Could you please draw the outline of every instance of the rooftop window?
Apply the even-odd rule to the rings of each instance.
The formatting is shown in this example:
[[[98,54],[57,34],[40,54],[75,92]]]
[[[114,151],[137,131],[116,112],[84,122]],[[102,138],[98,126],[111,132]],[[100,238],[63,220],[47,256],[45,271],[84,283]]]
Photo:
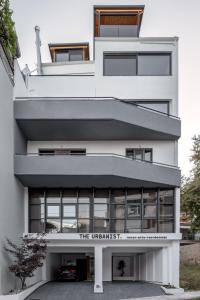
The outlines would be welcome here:
[[[49,47],[52,60],[52,62],[60,62],[79,61],[84,61],[89,60],[89,44],[50,44]]]
[[[144,9],[143,7],[99,7],[95,9],[94,15],[95,21],[95,36],[98,37],[138,37],[141,24],[142,16]]]

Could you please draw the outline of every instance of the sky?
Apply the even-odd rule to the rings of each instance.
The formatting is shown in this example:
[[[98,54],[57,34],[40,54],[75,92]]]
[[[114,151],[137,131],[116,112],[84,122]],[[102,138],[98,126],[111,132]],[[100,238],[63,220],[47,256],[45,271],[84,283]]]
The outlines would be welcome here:
[[[179,115],[182,121],[182,136],[179,142],[179,165],[182,170],[182,174],[188,176],[192,166],[190,160],[193,136],[200,134],[200,0],[114,0],[14,0],[10,0],[21,52],[21,58],[18,60],[22,69],[27,63],[32,71],[36,68],[36,61],[35,38],[34,26],[39,24],[41,31],[41,37],[42,45],[41,50],[43,62],[50,62],[50,57],[48,47],[48,43],[53,43],[82,42],[89,41],[91,48],[93,41],[93,5],[145,5],[145,10],[142,23],[140,37],[156,37],[179,36]]]

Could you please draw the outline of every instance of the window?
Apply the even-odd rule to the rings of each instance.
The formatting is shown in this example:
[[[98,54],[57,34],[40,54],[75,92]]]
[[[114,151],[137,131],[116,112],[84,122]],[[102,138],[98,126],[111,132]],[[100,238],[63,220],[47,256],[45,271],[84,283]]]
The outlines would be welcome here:
[[[166,54],[164,53],[154,54],[156,53],[148,54],[141,54],[141,52],[138,56],[138,75],[148,75],[153,76],[151,75],[160,76],[166,76],[171,75],[171,54],[167,53]]]
[[[136,74],[136,55],[128,54],[104,54],[104,75],[107,76],[135,76]]]
[[[156,203],[157,201],[157,199],[158,195],[157,190],[153,189],[145,189],[143,193],[143,203]]]
[[[152,149],[136,148],[130,148],[126,149],[126,156],[133,159],[138,160],[142,160],[150,162],[152,162]]]
[[[83,59],[83,50],[77,49],[72,50],[62,49],[60,50],[55,50],[55,61],[58,62],[76,61],[82,61]]]
[[[155,218],[157,214],[157,206],[155,205],[144,205],[144,210],[143,208],[144,214],[144,218]]]
[[[117,52],[113,53],[104,53],[104,66],[103,75],[106,76],[169,76],[172,74],[171,69],[171,53],[132,53],[128,52],[120,53]]]
[[[76,217],[76,206],[74,205],[63,205],[63,217],[65,218],[69,217],[73,218]]]
[[[125,220],[111,220],[111,230],[110,230],[111,232],[124,233],[125,231]]]
[[[78,61],[89,60],[89,44],[51,44],[49,46],[51,57],[53,62],[61,62]]]
[[[126,231],[129,233],[137,233],[141,232],[141,220],[127,220],[127,223],[126,227],[127,225]]]
[[[157,220],[155,219],[146,219],[148,220],[143,220],[143,232],[148,233],[153,233],[157,232]]]
[[[140,218],[141,216],[141,206],[139,205],[134,205],[130,204],[132,205],[128,205],[128,209],[127,214],[128,212],[128,218]]]
[[[63,219],[62,224],[62,232],[65,233],[72,233],[77,232],[77,220],[75,219]]]
[[[47,208],[47,217],[50,218],[54,218],[58,217],[59,219],[60,213],[60,206],[56,205],[48,205]]]
[[[90,189],[31,189],[29,192],[29,207],[30,225],[29,230],[34,233],[45,232],[51,233],[62,232],[66,233],[81,232],[111,232],[115,233],[132,232],[145,232],[149,233],[154,232],[174,232],[174,189],[131,189],[127,188],[121,189]]]
[[[86,149],[65,149],[62,148],[58,149],[39,149],[39,155],[86,155]]]

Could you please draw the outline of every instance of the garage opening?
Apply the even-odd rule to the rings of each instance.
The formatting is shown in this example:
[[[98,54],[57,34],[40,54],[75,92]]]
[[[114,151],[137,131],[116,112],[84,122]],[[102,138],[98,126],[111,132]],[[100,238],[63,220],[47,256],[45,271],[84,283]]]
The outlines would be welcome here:
[[[51,253],[48,257],[48,262],[47,275],[50,280],[61,281],[93,281],[94,279],[94,255],[89,253]]]

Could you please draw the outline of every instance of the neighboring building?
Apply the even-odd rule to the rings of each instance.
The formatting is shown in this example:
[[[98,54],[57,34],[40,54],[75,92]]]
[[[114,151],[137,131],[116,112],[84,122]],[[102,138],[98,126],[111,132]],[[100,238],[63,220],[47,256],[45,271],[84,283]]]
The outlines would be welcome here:
[[[183,212],[181,212],[180,217],[180,231],[182,235],[182,241],[183,239],[182,244],[186,243],[185,242],[185,240],[192,240],[192,241],[196,240],[200,240],[200,232],[193,233],[191,229],[192,224],[191,221],[190,216]]]
[[[25,233],[47,232],[48,246],[48,257],[42,270],[38,271],[34,280],[44,279],[49,280],[55,279],[60,267],[68,271],[69,276],[78,276],[79,280],[94,280],[94,292],[103,292],[103,281],[122,280],[141,280],[179,286],[180,205],[180,171],[178,167],[178,140],[182,129],[178,113],[178,37],[139,37],[144,6],[94,6],[94,18],[88,21],[94,28],[93,51],[87,42],[77,41],[77,44],[49,44],[52,63],[41,63],[39,48],[39,32],[37,27],[38,75],[26,75],[25,80],[20,71],[16,69],[15,80],[14,118],[19,135],[16,139],[14,173],[24,187],[24,221]]]
[[[7,292],[15,287],[15,277],[9,272],[8,267],[9,259],[3,248],[7,237],[14,241],[18,241],[20,236],[22,236],[24,229],[24,188],[14,175],[14,142],[13,93],[14,88],[13,75],[13,59],[8,54],[1,44],[1,38],[0,41],[0,137],[1,141],[0,154],[1,159],[0,166],[0,294]],[[0,24],[2,30],[2,24]]]

